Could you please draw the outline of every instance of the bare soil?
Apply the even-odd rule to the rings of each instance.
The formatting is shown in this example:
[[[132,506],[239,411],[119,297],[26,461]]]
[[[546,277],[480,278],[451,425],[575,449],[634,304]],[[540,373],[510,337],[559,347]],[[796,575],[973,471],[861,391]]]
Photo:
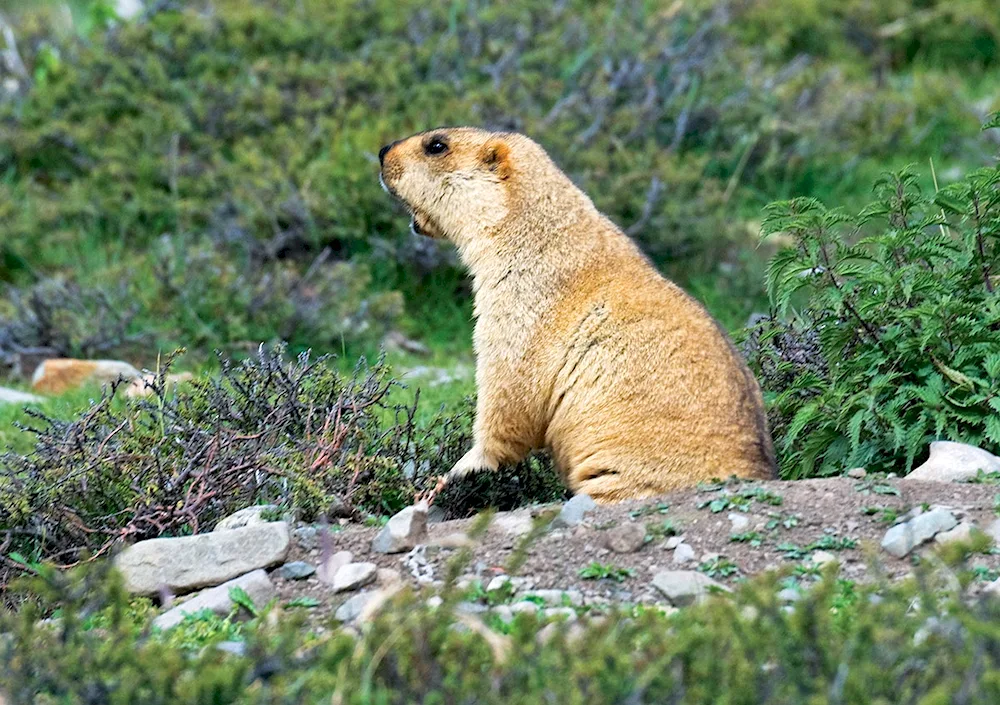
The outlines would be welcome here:
[[[798,571],[808,581],[812,555],[819,549],[836,555],[842,577],[863,582],[877,572],[896,580],[913,570],[914,556],[930,554],[936,547],[933,542],[898,560],[878,548],[893,519],[922,506],[945,506],[959,519],[986,530],[997,518],[994,503],[1000,487],[985,485],[842,478],[734,484],[712,491],[703,488],[677,492],[654,499],[597,507],[575,528],[547,530],[528,547],[525,563],[513,575],[529,578],[536,589],[578,590],[586,602],[656,603],[664,601],[649,581],[660,570],[701,570],[725,585],[772,570]],[[480,579],[485,586],[495,576],[503,575],[521,540],[518,532],[530,526],[532,517],[560,508],[558,504],[497,514],[486,533],[471,546],[471,557],[462,572],[467,580]],[[419,583],[405,564],[406,554],[386,555],[370,551],[370,542],[380,529],[349,524],[331,532],[325,549],[309,541],[297,541],[289,560],[302,560],[317,566],[331,551],[350,550],[356,561],[369,561],[397,571],[415,587]],[[310,622],[321,623],[354,592],[336,594],[315,576],[304,580],[284,580],[273,574],[283,604],[297,597],[313,597],[321,604],[310,611]],[[425,556],[436,581],[445,577],[447,564],[460,550],[451,546],[471,528],[475,518],[431,524]],[[647,527],[647,542],[633,553],[614,553],[606,547],[609,532],[627,522],[642,522]],[[665,521],[694,549],[695,560],[680,566],[673,563],[674,551],[668,548]],[[580,571],[594,562],[629,572],[619,579],[582,579]],[[977,555],[972,561],[986,577],[1000,569],[1000,554]],[[742,542],[734,541],[730,511],[748,518]]]

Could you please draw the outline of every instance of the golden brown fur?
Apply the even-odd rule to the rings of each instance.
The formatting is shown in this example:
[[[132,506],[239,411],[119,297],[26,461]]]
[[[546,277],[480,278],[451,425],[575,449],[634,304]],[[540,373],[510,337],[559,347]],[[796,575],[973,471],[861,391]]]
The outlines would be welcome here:
[[[382,183],[411,208],[416,232],[452,240],[473,276],[478,398],[473,447],[454,467],[447,477],[518,461],[534,448],[548,447],[570,488],[604,502],[651,496],[720,476],[772,478],[776,466],[758,385],[726,336],[698,303],[656,271],[630,239],[596,209],[590,200],[557,168],[541,147],[522,135],[467,128],[449,128],[423,132],[383,149]]]

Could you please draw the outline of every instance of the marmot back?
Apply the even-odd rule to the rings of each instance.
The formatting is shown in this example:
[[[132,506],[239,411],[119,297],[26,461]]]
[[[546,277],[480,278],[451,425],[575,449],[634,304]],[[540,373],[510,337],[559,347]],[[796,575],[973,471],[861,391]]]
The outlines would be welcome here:
[[[453,240],[474,278],[478,398],[473,447],[441,482],[473,470],[490,470],[521,459],[534,448],[548,447],[570,488],[602,502],[647,497],[717,477],[771,478],[775,473],[775,460],[758,384],[722,330],[694,299],[660,275],[622,231],[600,214],[536,143],[521,135],[466,128],[446,128],[423,133],[385,147],[380,154],[383,185],[410,207],[414,232]]]

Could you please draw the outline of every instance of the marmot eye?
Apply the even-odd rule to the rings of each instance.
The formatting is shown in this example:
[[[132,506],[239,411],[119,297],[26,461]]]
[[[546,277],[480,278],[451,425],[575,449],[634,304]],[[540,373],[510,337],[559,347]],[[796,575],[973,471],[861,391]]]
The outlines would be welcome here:
[[[425,145],[425,153],[429,155],[438,155],[442,154],[448,150],[447,144],[438,139],[434,139]]]

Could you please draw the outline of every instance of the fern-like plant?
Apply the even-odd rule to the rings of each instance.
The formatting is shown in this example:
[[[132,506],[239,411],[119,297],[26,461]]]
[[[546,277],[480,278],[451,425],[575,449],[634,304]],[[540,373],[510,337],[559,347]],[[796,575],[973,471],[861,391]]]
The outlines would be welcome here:
[[[884,176],[875,185],[875,202],[853,216],[804,197],[767,206],[761,235],[782,233],[794,239],[794,245],[777,253],[768,267],[767,286],[774,312],[748,333],[749,357],[763,384],[784,476],[799,477],[834,474],[856,466],[908,472],[932,439],[962,441],[1000,452],[1000,168],[980,169],[933,194],[923,192],[912,169]],[[986,127],[1000,126],[998,115]]]

